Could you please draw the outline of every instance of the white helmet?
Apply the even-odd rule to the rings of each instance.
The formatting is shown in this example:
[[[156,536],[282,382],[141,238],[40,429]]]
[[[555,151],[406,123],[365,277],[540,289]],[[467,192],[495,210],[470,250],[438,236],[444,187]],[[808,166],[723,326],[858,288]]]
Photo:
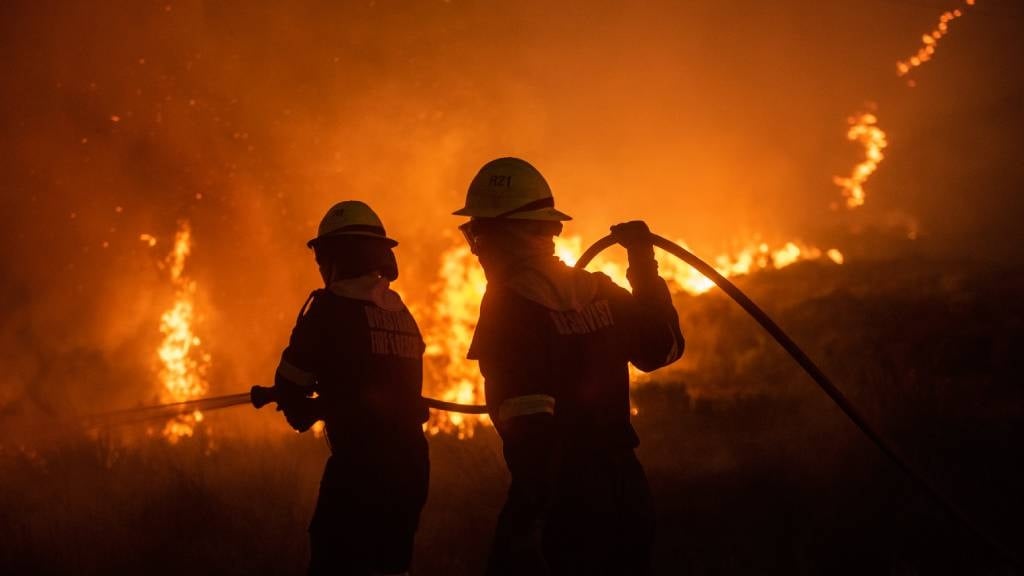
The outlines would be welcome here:
[[[306,243],[311,248],[320,240],[326,237],[343,236],[359,236],[379,238],[392,246],[397,246],[397,241],[387,237],[383,224],[375,212],[366,204],[360,201],[349,200],[337,203],[329,209],[319,224],[317,236]]]

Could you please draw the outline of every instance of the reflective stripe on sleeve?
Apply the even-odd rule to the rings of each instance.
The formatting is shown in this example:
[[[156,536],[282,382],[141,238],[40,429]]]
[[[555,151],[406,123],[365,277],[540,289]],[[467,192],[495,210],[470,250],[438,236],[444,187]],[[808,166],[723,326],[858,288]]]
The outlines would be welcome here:
[[[501,403],[498,412],[498,417],[500,422],[505,422],[513,418],[534,414],[543,413],[554,414],[555,402],[555,398],[549,395],[539,394],[535,394],[511,398]]]
[[[301,369],[282,359],[277,369],[277,375],[284,379],[301,387],[309,387],[313,385],[316,379],[314,374]]]

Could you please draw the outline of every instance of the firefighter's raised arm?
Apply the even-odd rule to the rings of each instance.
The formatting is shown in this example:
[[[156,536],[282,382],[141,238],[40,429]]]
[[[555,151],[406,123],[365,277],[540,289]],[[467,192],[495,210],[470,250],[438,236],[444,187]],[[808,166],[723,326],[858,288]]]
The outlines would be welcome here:
[[[659,275],[649,228],[643,221],[632,221],[611,226],[612,237],[627,250],[628,263],[627,278],[631,286],[634,311],[631,315],[630,346],[630,361],[638,368],[644,371],[651,371],[672,363],[682,356],[685,342],[679,323],[678,315],[672,303],[671,295],[665,282]]]

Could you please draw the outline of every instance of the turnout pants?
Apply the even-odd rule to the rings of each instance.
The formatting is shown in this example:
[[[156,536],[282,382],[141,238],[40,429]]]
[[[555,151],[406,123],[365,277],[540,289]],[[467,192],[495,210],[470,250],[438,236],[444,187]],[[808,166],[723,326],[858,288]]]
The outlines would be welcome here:
[[[536,503],[513,485],[500,515],[488,571],[490,575],[622,576],[628,575],[647,576],[652,573],[651,548],[654,535],[654,513],[647,478],[632,449],[609,453],[565,458],[560,467],[555,489],[544,513],[539,518],[534,514]]]
[[[426,498],[429,466],[420,467],[419,474],[409,474],[408,468],[404,477],[388,477],[389,473],[376,475],[367,470],[352,470],[356,465],[348,464],[332,455],[328,460],[322,480],[315,512],[309,528],[311,551],[311,558],[308,572],[310,576],[332,575],[363,576],[382,574],[402,574],[409,570],[420,512]]]

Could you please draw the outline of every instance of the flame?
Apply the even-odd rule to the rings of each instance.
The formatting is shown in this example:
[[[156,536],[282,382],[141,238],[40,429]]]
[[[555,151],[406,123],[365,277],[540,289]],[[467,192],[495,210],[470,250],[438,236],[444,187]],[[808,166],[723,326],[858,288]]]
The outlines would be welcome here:
[[[727,278],[746,275],[765,269],[782,269],[800,260],[819,260],[823,255],[836,264],[842,264],[842,252],[834,248],[823,252],[820,248],[803,245],[791,241],[773,249],[766,242],[753,242],[732,253],[721,254],[709,262],[718,272]],[[677,291],[682,291],[694,295],[702,294],[714,287],[714,283],[693,268],[666,252],[657,251],[656,256],[659,266],[659,274]],[[603,253],[596,256],[587,268],[607,275],[619,286],[628,286],[625,263]],[[556,255],[569,265],[574,265],[582,251],[582,240],[579,236],[555,237]],[[684,240],[675,240],[680,246],[690,249]]]
[[[440,372],[428,391],[442,400],[469,404],[484,403],[483,380],[475,363],[465,359],[479,315],[479,306],[486,287],[484,272],[466,245],[458,245],[443,253],[439,273],[440,280],[434,288],[435,303],[425,314],[427,321],[423,326],[423,333],[427,346],[425,353],[428,362],[441,366]],[[472,437],[476,426],[489,423],[487,415],[467,415],[451,412],[434,412],[426,430],[432,434],[455,433],[461,438]]]
[[[858,143],[865,149],[865,159],[856,165],[848,177],[835,176],[832,181],[842,188],[843,195],[846,199],[846,206],[851,209],[864,205],[865,199],[864,184],[875,171],[884,157],[882,150],[888,146],[885,132],[877,126],[878,120],[875,114],[868,112],[862,112],[848,118],[849,128],[847,132],[847,139]]]
[[[486,280],[482,269],[467,246],[459,244],[442,253],[438,280],[433,288],[434,303],[429,308],[413,311],[421,321],[421,328],[426,342],[427,394],[444,400],[465,403],[484,403],[483,377],[479,374],[477,362],[465,359],[479,315],[480,303],[486,288]],[[781,269],[799,261],[825,258],[836,264],[843,264],[843,254],[835,248],[824,250],[790,241],[774,249],[765,242],[754,242],[733,253],[720,255],[712,261],[716,270],[726,277],[741,276],[768,269]],[[668,253],[658,251],[659,272],[673,290],[698,295],[706,292],[714,286],[713,282]],[[476,427],[490,424],[488,417],[435,411],[425,429],[431,434],[452,433],[461,438],[473,437]],[[606,252],[598,255],[589,265],[587,269],[604,273],[620,286],[628,286],[623,255]],[[582,238],[578,236],[555,237],[555,255],[572,266],[583,252]],[[632,415],[638,415],[637,407],[631,406]],[[631,370],[634,381],[639,374]]]
[[[939,17],[937,25],[929,32],[923,35],[921,39],[922,44],[915,54],[904,60],[900,60],[896,62],[897,75],[901,77],[907,75],[914,69],[931,60],[936,52],[938,41],[948,33],[950,24],[965,14],[968,9],[976,4],[975,0],[965,0],[963,9],[958,8],[950,11],[943,12]],[[913,81],[908,79],[908,85],[914,86]]]
[[[194,399],[204,395],[209,391],[205,376],[210,360],[209,354],[201,350],[201,339],[194,333],[196,282],[184,275],[185,264],[191,250],[191,229],[187,222],[182,222],[176,234],[173,248],[167,259],[171,282],[175,290],[175,298],[171,307],[161,315],[160,330],[164,337],[157,353],[162,365],[158,376],[163,384],[162,397],[163,402],[179,402]],[[170,441],[175,442],[183,436],[192,436],[196,424],[202,421],[203,415],[198,410],[188,414],[179,416],[166,423],[162,434]],[[152,236],[143,235],[143,241]]]

